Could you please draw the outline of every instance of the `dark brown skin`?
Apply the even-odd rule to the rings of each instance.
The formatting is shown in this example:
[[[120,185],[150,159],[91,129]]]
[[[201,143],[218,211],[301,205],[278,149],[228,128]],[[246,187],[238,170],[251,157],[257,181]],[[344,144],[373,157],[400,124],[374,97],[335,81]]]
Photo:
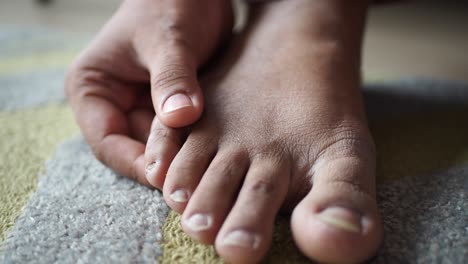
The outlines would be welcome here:
[[[189,236],[203,243],[214,244],[218,253],[225,259],[234,263],[247,263],[260,261],[270,246],[274,219],[278,211],[293,212],[291,222],[294,240],[305,255],[318,261],[330,263],[355,263],[364,261],[375,253],[382,238],[382,228],[375,197],[375,154],[373,142],[367,127],[360,91],[360,62],[363,31],[368,2],[364,1],[327,0],[323,1],[299,0],[283,0],[252,5],[251,19],[243,33],[233,37],[229,47],[200,79],[205,97],[205,111],[201,119],[188,130],[169,126],[159,115],[153,119],[151,102],[144,95],[133,94],[132,108],[120,108],[128,117],[114,118],[111,114],[107,126],[102,121],[102,114],[108,105],[125,105],[121,102],[122,92],[115,94],[106,90],[107,100],[93,96],[89,108],[73,93],[71,100],[81,126],[88,138],[99,138],[92,133],[98,131],[125,131],[126,138],[112,133],[103,140],[98,153],[104,162],[118,171],[133,167],[129,172],[138,181],[161,189],[168,204],[172,209],[182,214],[182,227]],[[144,172],[143,150],[146,158],[146,178]],[[141,83],[144,91],[145,79],[135,83]],[[129,93],[130,89],[117,88]]]

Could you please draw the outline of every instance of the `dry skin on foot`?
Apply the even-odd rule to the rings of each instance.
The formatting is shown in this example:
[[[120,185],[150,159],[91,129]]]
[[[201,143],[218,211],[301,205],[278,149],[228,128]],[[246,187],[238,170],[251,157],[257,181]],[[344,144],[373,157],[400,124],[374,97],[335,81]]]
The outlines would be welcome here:
[[[163,165],[149,177],[162,188],[167,204],[181,215],[181,226],[190,237],[203,243],[214,244],[217,252],[228,261],[239,263],[259,261],[271,246],[275,217],[281,211],[293,211],[291,226],[295,242],[306,256],[326,262],[350,261],[355,262],[364,260],[376,251],[381,239],[381,224],[375,200],[375,152],[362,105],[355,56],[359,45],[344,45],[342,49],[307,34],[292,35],[291,41],[278,42],[278,37],[293,29],[301,32],[308,25],[293,19],[280,25],[273,22],[286,11],[272,6],[257,10],[250,28],[246,32],[235,37],[226,54],[201,80],[205,96],[205,114],[186,134],[176,129],[167,128],[156,119],[153,123],[154,136],[150,136],[147,144],[148,158]],[[305,14],[313,15],[317,10],[304,7],[305,2],[298,1],[290,7],[293,14],[306,8]],[[338,74],[344,78],[330,78]],[[359,251],[354,247],[361,244]]]

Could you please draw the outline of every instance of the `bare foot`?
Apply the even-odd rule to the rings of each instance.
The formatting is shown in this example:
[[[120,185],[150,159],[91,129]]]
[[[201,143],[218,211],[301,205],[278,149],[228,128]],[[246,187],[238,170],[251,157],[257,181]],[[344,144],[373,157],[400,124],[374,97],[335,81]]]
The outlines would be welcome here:
[[[203,109],[203,96],[197,80],[197,70],[214,52],[223,37],[230,35],[232,26],[232,13],[230,0],[126,0],[99,33],[91,44],[82,53],[72,66],[67,77],[66,88],[69,99],[80,127],[98,159],[119,173],[132,178],[144,184],[150,185],[145,176],[145,165],[150,166],[153,161],[145,161],[143,153],[152,121],[156,112],[159,120],[166,125],[172,127],[181,127],[194,123],[200,116]]]
[[[256,6],[253,11],[254,20],[249,29],[235,40],[227,55],[203,80],[206,88],[206,111],[200,122],[195,125],[183,145],[181,131],[166,128],[157,122],[153,126],[154,136],[149,138],[146,155],[166,163],[172,162],[167,172],[159,174],[157,181],[169,206],[182,214],[182,227],[187,234],[204,243],[214,243],[219,254],[229,261],[238,263],[257,262],[266,253],[271,243],[274,220],[280,210],[293,211],[291,224],[295,241],[305,255],[322,262],[360,262],[374,254],[380,243],[382,235],[381,222],[376,204],[374,147],[366,122],[359,87],[360,46],[366,8],[365,4],[343,1],[319,1],[291,0],[273,2]]]

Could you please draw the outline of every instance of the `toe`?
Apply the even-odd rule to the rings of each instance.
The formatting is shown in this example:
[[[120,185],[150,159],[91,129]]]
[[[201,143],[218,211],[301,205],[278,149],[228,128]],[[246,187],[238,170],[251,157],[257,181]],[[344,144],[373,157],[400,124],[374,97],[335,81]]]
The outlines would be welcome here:
[[[154,113],[146,109],[136,109],[128,113],[127,118],[131,137],[135,139],[144,144],[146,143],[148,138],[152,121],[154,117]]]
[[[271,243],[274,221],[276,215],[285,197],[287,191],[289,179],[289,167],[284,160],[268,159],[254,160],[247,174],[236,202],[234,206],[229,214],[216,238],[216,249],[221,256],[230,262],[237,263],[254,263],[259,261],[266,253]]]
[[[153,102],[157,115],[161,122],[167,126],[175,128],[182,127],[192,124],[200,118],[203,108],[203,96],[197,80],[197,64],[192,53],[183,45],[176,43],[169,47],[162,48],[150,66],[151,82],[151,91]]]
[[[217,145],[212,136],[206,133],[198,134],[192,132],[182,147],[173,160],[168,170],[163,187],[163,191],[164,197],[169,206],[178,213],[182,213],[189,199],[200,181],[202,176],[211,162],[216,153]]]
[[[169,167],[172,161],[180,149],[184,138],[185,137],[183,129],[175,129],[167,127],[161,123],[157,117],[154,117],[149,136],[146,144],[145,157],[145,169],[147,181],[154,187],[161,189],[163,188],[164,181]]]
[[[361,262],[372,256],[379,247],[382,237],[382,228],[375,197],[375,184],[373,167],[369,162],[365,162],[358,158],[350,157],[318,162],[314,172],[312,189],[304,199],[295,208],[292,217],[292,231],[297,244],[303,253],[309,257],[321,262],[332,263],[354,263]]]
[[[247,154],[243,152],[234,150],[224,150],[216,155],[193,194],[186,208],[182,217],[182,226],[185,232],[193,238],[203,243],[209,244],[213,244],[215,237],[234,202],[238,191],[247,170],[249,160]],[[199,220],[206,219],[200,223],[207,223],[199,226]]]

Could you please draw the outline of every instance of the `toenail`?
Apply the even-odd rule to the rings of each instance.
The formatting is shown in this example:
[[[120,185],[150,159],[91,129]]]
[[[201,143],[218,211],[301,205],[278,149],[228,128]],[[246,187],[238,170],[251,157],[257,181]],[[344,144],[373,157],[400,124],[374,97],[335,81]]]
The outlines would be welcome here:
[[[164,113],[168,113],[184,108],[189,107],[193,107],[193,104],[190,98],[186,95],[181,93],[177,93],[167,98],[164,104],[162,109]]]
[[[332,206],[325,209],[318,214],[318,217],[321,221],[330,226],[343,230],[356,233],[361,233],[362,228],[361,219],[362,218],[360,214],[352,210],[342,207],[336,206]]]
[[[170,197],[172,201],[179,203],[187,202],[189,198],[189,192],[184,189],[179,189],[171,193],[169,197]]]
[[[157,160],[156,161],[146,166],[145,171],[145,173],[148,180],[157,170],[160,164],[160,162],[161,161]]]
[[[224,238],[222,242],[222,243],[226,245],[237,246],[241,247],[254,249],[258,248],[260,242],[260,238],[258,235],[242,230],[236,230],[227,234]]]
[[[188,218],[185,222],[186,226],[190,228],[191,230],[196,231],[201,231],[209,229],[211,226],[213,221],[211,216],[204,214],[195,214]]]

